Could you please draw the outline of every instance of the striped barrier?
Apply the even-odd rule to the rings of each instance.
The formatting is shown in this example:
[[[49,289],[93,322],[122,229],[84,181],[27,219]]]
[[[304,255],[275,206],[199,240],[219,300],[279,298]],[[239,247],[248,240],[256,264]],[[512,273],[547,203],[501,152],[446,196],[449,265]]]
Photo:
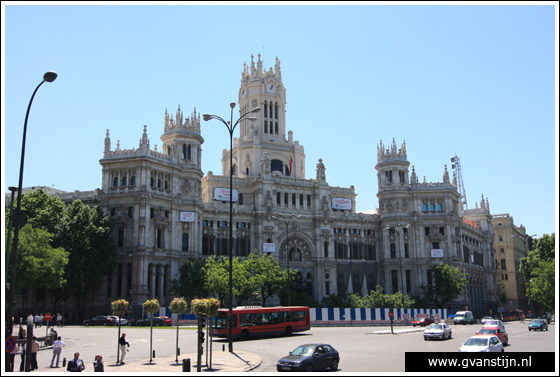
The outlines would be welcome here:
[[[386,325],[391,323],[389,315],[391,309],[385,308],[310,308],[310,318],[312,326],[361,326]],[[447,309],[406,309],[396,308],[391,311],[393,311],[393,323],[397,325],[410,325],[414,319],[433,316],[437,321],[447,317]]]

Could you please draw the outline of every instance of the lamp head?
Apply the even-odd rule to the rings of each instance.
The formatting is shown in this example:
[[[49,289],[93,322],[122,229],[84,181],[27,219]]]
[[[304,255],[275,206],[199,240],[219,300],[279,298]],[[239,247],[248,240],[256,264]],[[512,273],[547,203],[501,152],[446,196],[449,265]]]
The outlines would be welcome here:
[[[253,109],[249,112],[252,113],[258,113],[260,111],[260,107],[257,107]]]
[[[56,73],[52,71],[49,71],[45,73],[43,77],[43,81],[49,82],[53,82],[57,77],[57,75]]]
[[[248,117],[247,120],[251,121],[255,121],[258,119],[255,117]]]
[[[206,121],[208,121],[212,119],[212,115],[208,114],[203,114],[203,119]]]
[[[235,102],[231,102],[230,105],[230,106],[232,109],[235,108],[236,104]]]

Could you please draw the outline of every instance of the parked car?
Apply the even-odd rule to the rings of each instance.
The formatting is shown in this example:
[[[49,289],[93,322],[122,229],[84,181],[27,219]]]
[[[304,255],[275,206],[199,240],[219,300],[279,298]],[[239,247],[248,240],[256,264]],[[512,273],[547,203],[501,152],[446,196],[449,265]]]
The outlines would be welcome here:
[[[97,325],[110,326],[117,325],[117,322],[111,318],[107,316],[97,316],[93,318],[85,320],[83,323],[86,326],[99,326]]]
[[[136,320],[134,317],[130,316],[123,316],[122,318],[126,319],[127,321],[126,325],[129,326],[135,326],[137,321]]]
[[[424,331],[424,340],[433,339],[442,339],[440,340],[449,339],[452,337],[452,330],[448,325],[444,323],[436,324],[435,323],[429,325]]]
[[[172,326],[173,324],[173,323],[172,319],[166,316],[160,316],[159,318],[163,319],[168,326]]]
[[[168,325],[164,319],[159,317],[153,317],[153,326],[168,326]],[[147,319],[140,320],[137,322],[137,326],[150,326],[150,318],[145,318]]]
[[[547,332],[548,330],[548,325],[546,319],[533,319],[528,325],[528,327],[529,331],[533,330],[535,331],[539,329],[539,330],[543,331],[546,329]]]
[[[493,320],[495,319],[490,316],[487,316],[481,319],[481,323],[484,325],[488,320]]]
[[[475,323],[475,319],[473,313],[470,311],[460,311],[455,314],[455,316],[453,320],[455,325],[459,324],[463,324],[464,325],[468,323],[472,324],[471,325]]]
[[[501,320],[491,319],[493,320],[488,320],[485,322],[483,327],[497,327],[501,328],[505,330],[505,326]]]
[[[280,359],[277,364],[277,371],[302,371],[311,372],[329,368],[333,371],[337,371],[340,359],[339,353],[331,346],[327,344],[305,344],[298,347],[287,356]]]
[[[113,319],[116,323],[118,326],[120,320],[120,323],[120,325],[123,326],[127,324],[127,320],[123,317],[122,318],[121,316],[119,321],[119,317],[117,316],[108,316],[108,317]]]
[[[472,337],[471,337],[463,344],[459,350],[459,352],[504,352],[503,345],[497,336],[489,335],[477,335]]]
[[[427,326],[434,323],[435,322],[433,318],[427,317],[426,318],[422,318],[414,320],[412,323],[413,327],[417,326],[418,325],[422,327],[425,326]]]
[[[509,344],[508,343],[508,335],[505,329],[498,327],[487,327],[485,326],[475,334],[480,335],[496,335],[500,340],[504,346]]]

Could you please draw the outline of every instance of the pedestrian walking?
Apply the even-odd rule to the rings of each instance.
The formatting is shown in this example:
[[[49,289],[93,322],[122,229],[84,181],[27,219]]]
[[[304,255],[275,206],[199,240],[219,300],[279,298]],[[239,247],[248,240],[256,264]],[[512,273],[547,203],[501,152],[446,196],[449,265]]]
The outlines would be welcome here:
[[[25,370],[25,365],[26,347],[26,342],[25,338],[22,342],[21,358],[20,369],[19,371],[22,372]]]
[[[15,357],[17,353],[17,347],[13,347],[15,348],[10,352],[9,357],[9,371],[12,372],[14,371]]]
[[[56,322],[57,320],[57,327],[61,327],[61,325],[62,317],[60,313],[57,313]]]
[[[39,327],[42,327],[43,321],[44,316],[43,315],[41,312],[38,318],[38,323]]]
[[[85,368],[85,366],[82,359],[79,358],[80,355],[79,352],[75,352],[74,357],[73,359],[68,362],[67,367],[67,371],[74,372],[82,372]]]
[[[61,353],[62,347],[66,346],[66,344],[65,343],[61,341],[61,337],[59,335],[53,345],[53,356],[52,358],[50,367],[53,368],[58,368],[59,361]],[[53,366],[55,358],[56,356],[56,366]]]
[[[32,339],[31,348],[31,371],[35,370],[33,369],[38,369],[37,358],[37,353],[39,350],[40,346],[38,342],[37,341],[37,337],[33,335]]]
[[[36,329],[38,326],[39,316],[36,314],[34,317],[34,325]]]
[[[94,367],[94,372],[104,372],[104,367],[102,359],[102,355],[97,355],[95,356]]]
[[[124,358],[127,351],[126,347],[128,346],[129,348],[130,344],[126,341],[125,337],[126,335],[124,332],[119,340],[120,354],[121,352],[120,358],[121,356],[120,365],[126,364],[124,362]]]

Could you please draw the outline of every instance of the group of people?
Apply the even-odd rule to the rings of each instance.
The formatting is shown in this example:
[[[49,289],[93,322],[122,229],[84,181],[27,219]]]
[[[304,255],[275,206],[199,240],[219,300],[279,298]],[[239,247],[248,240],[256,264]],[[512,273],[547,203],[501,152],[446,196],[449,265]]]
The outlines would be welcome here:
[[[45,320],[44,317],[43,313],[39,313],[41,314],[34,314],[36,315],[30,314],[30,315],[33,319],[33,323],[35,328],[42,327],[43,324]],[[57,313],[56,318],[57,327],[62,327],[62,315],[59,313]],[[20,317],[20,324],[22,324],[24,319]]]
[[[62,350],[66,345],[54,329],[50,329],[56,337],[56,340],[53,345],[53,353],[50,368],[59,368],[60,357]],[[74,352],[74,358],[67,363],[67,371],[72,372],[81,372],[85,369],[85,365],[82,359],[79,358],[80,354],[79,352]],[[33,336],[31,346],[31,357],[30,370],[32,371],[38,369],[37,360],[37,353],[39,350],[39,344],[36,336]],[[130,345],[126,340],[126,335],[124,332],[119,339],[120,358],[117,362],[118,365],[124,365],[124,359]],[[21,358],[21,362],[19,371],[22,372],[25,370],[25,361],[27,349],[26,340],[23,338],[20,352]],[[104,367],[102,355],[96,355],[93,365],[94,365],[94,372],[104,372]],[[17,353],[17,348],[15,348],[10,354],[9,362],[10,371],[14,372],[15,356]]]

